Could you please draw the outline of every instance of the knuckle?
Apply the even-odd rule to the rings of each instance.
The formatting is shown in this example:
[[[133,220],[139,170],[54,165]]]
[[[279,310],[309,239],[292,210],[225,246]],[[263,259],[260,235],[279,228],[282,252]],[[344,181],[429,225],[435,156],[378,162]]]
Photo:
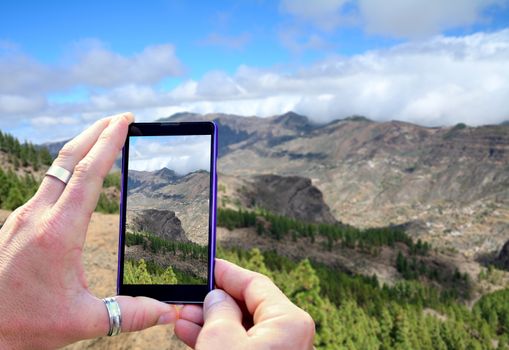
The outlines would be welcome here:
[[[44,218],[41,223],[37,226],[35,235],[34,240],[37,245],[41,247],[54,247],[57,242],[59,241],[58,238],[63,229],[63,224],[60,215],[52,215]]]
[[[78,162],[74,169],[73,176],[75,176],[81,178],[86,178],[89,174],[92,167],[92,162],[87,158],[85,158]]]
[[[313,319],[309,313],[303,310],[300,310],[300,314],[298,319],[301,321],[299,323],[302,328],[302,330],[300,330],[306,334],[308,334],[314,336],[315,332],[315,323]]]
[[[33,213],[31,213],[30,206],[25,204],[15,209],[11,215],[12,216],[13,228],[14,231],[17,231],[22,228],[29,225],[31,221],[31,217]]]
[[[58,158],[64,160],[71,158],[71,160],[74,156],[75,151],[76,149],[76,145],[73,139],[65,144],[59,152],[58,154]]]

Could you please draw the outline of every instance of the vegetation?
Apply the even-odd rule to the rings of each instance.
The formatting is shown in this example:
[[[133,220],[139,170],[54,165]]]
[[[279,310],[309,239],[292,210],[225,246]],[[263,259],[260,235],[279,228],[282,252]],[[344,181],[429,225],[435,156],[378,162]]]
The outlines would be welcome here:
[[[121,185],[121,176],[120,172],[112,172],[107,175],[104,180],[103,184],[103,188],[108,188],[113,187],[120,191]]]
[[[358,248],[367,253],[377,254],[379,246],[393,246],[398,242],[406,245],[412,254],[421,255],[426,255],[430,249],[430,245],[419,240],[416,244],[406,233],[402,227],[395,227],[371,228],[363,230],[347,225],[339,224],[318,224],[308,223],[268,212],[264,210],[254,211],[237,210],[218,208],[217,225],[231,229],[245,227],[255,227],[258,235],[267,235],[278,240],[289,237],[295,240],[300,237],[307,237],[314,243],[317,236],[325,237],[327,250],[332,250],[336,243],[341,243],[341,247],[352,248]]]
[[[137,245],[143,245],[144,250],[149,250],[155,253],[167,253],[178,254],[183,258],[197,259],[205,262],[206,264],[208,257],[208,247],[191,242],[182,242],[166,240],[147,232],[137,232],[133,233],[126,233],[126,246]]]
[[[99,212],[110,214],[118,213],[119,211],[119,199],[117,198],[109,198],[106,194],[102,192],[99,197],[98,203],[95,210]]]
[[[20,143],[18,139],[11,135],[0,131],[0,151],[5,152],[8,156],[10,161],[16,169],[21,166],[26,167],[31,166],[36,171],[38,171],[41,165],[50,165],[52,161],[52,157],[47,149],[43,147],[39,148],[28,142]]]
[[[124,283],[127,284],[206,284],[206,279],[191,275],[174,267],[163,268],[150,260],[146,261],[143,259],[136,261],[131,259],[127,259],[124,264]]]
[[[314,345],[319,349],[508,349],[508,307],[509,290],[499,292],[484,296],[471,311],[447,294],[441,295],[437,289],[425,286],[417,281],[402,281],[391,287],[379,285],[375,277],[352,276],[327,266],[315,264],[306,259],[299,262],[295,262],[271,252],[262,253],[258,250],[226,249],[218,248],[218,256],[248,268],[268,275],[292,301],[310,313],[315,321],[317,333]]]
[[[124,264],[124,276],[123,276],[125,284],[174,284],[178,283],[177,278],[172,268],[170,266],[161,273],[149,273],[145,259],[141,259],[137,262],[133,260],[126,260]]]
[[[148,250],[155,254],[163,253],[164,254],[171,254],[179,260],[191,259],[197,263],[207,267],[208,255],[208,248],[192,242],[181,242],[166,240],[147,232],[136,232],[134,233],[126,233],[125,240],[126,246],[142,245],[144,250]],[[168,268],[163,267],[151,260],[144,261],[143,259],[137,262],[133,260],[125,260],[132,262],[128,272],[131,281],[143,281],[147,280],[158,281],[168,278]],[[171,270],[177,281],[182,284],[205,284],[207,280],[188,271],[183,271],[173,266]],[[132,283],[150,283],[148,282],[129,282]]]
[[[33,175],[29,174],[22,176],[18,175],[10,169],[6,171],[0,169],[0,208],[8,210],[13,210],[25,203],[30,198],[35,194],[39,185],[39,181],[36,180]]]
[[[48,150],[43,147],[37,147],[28,142],[21,143],[18,139],[11,135],[0,131],[0,151],[6,154],[8,162],[12,164],[14,170],[23,167],[32,167],[33,171],[37,171],[48,166],[52,164],[52,158]],[[34,195],[40,184],[40,179],[36,178],[31,174],[19,175],[10,168],[0,169],[0,208],[9,210],[13,210],[23,204]],[[115,196],[107,196],[103,191],[100,195],[96,209],[96,211],[106,213],[119,213],[119,199]],[[107,175],[104,181],[103,187],[108,188],[113,187],[120,190],[120,173],[116,172]]]

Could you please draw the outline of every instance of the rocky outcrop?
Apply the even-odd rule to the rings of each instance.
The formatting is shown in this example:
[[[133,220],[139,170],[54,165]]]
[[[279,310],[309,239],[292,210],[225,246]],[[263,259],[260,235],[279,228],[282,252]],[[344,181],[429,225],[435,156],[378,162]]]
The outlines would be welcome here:
[[[496,264],[501,268],[509,271],[509,239],[504,245],[501,250],[496,260]]]
[[[180,219],[175,214],[175,212],[168,210],[146,209],[144,210],[140,210],[133,213],[131,222],[132,228],[136,231],[145,231],[167,240],[183,242],[188,242],[185,232],[182,227]]]
[[[333,223],[337,222],[331,213],[329,208],[323,199],[322,192],[314,186],[309,178],[294,176],[261,175],[253,177],[251,189],[246,189],[244,193],[246,203],[251,207],[261,207],[271,212],[301,220],[308,222],[323,223]]]

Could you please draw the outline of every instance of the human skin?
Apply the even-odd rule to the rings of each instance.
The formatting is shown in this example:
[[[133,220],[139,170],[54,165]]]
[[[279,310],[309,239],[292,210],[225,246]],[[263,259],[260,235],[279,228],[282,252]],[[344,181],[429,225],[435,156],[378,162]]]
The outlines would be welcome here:
[[[180,312],[180,317],[175,326],[175,334],[189,346],[198,349],[218,350],[239,349],[285,349],[306,350],[313,349],[313,340],[315,332],[315,326],[311,317],[304,311],[293,304],[274,284],[268,277],[239,267],[224,260],[216,259],[215,272],[215,280],[217,288],[208,294],[204,302],[203,309],[195,305],[185,305]]]
[[[88,225],[97,203],[104,178],[110,170],[125,141],[128,125],[135,119],[129,112],[100,120],[64,146],[53,163],[74,172],[67,185],[50,176],[46,176],[34,197],[10,215],[0,231],[0,348],[16,349],[21,348],[40,349],[60,347],[79,340],[107,335],[109,327],[108,314],[104,303],[89,291],[83,267],[83,249]],[[137,331],[155,325],[175,322],[178,317],[177,307],[144,297],[118,296],[117,300],[122,313],[122,332]]]

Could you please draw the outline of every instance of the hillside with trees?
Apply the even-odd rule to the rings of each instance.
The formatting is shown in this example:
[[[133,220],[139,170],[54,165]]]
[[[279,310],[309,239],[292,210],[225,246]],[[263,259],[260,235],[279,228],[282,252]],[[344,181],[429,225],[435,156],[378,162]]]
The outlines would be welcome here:
[[[36,146],[29,142],[21,142],[13,136],[7,133],[0,131],[0,209],[13,210],[21,205],[34,195],[46,171],[51,164],[53,159],[47,148]],[[107,213],[116,213],[119,209],[120,177],[120,172],[108,174],[103,185],[103,191],[100,196],[96,211]]]

